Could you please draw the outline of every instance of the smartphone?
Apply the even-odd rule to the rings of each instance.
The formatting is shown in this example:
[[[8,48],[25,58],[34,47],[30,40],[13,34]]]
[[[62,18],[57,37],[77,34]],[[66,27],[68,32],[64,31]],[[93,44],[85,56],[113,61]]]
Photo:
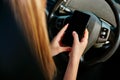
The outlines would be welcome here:
[[[91,16],[87,14],[76,10],[73,12],[73,14],[70,19],[68,23],[69,23],[69,25],[66,31],[65,32],[65,33],[62,39],[62,44],[66,46],[72,46],[73,42],[73,38],[72,33],[74,31],[76,31],[79,37],[79,39],[80,41],[82,37],[83,39],[85,28],[86,30],[86,27],[90,17]]]

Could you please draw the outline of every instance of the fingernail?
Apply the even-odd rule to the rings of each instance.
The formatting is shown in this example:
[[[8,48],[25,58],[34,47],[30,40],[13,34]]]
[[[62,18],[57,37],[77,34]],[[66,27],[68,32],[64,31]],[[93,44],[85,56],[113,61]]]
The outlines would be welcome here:
[[[69,24],[68,23],[64,26],[68,26]]]
[[[73,31],[73,35],[74,34],[77,32]]]

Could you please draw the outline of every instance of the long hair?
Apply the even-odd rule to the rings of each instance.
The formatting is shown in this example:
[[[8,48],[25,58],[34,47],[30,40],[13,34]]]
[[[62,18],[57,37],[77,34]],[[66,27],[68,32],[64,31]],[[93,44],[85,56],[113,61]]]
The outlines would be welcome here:
[[[40,67],[46,80],[52,80],[54,76],[56,69],[55,63],[54,62],[52,58],[52,55],[50,49],[50,44],[47,31],[45,14],[45,0],[9,0],[10,3],[12,7],[12,9],[14,12],[16,20],[18,21],[21,26],[22,31],[23,31],[26,38],[28,42],[30,47],[37,59],[40,65]]]

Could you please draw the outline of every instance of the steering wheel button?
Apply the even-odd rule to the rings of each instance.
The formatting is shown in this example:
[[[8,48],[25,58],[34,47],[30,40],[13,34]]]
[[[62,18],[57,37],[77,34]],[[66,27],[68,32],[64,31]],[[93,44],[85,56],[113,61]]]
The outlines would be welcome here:
[[[107,29],[105,28],[102,30],[107,31]]]
[[[106,32],[101,32],[101,35],[106,35]]]
[[[104,36],[100,36],[100,38],[104,39],[106,37]]]
[[[102,32],[103,31],[108,32],[108,29],[107,28],[103,28]]]

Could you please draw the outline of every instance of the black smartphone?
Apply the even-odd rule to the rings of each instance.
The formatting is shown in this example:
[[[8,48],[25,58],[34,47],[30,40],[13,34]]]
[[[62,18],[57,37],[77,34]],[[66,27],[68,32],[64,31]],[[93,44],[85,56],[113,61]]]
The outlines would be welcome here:
[[[73,14],[70,19],[68,23],[69,23],[68,29],[66,30],[64,35],[62,39],[62,44],[66,46],[72,46],[73,42],[73,38],[72,33],[74,31],[76,31],[79,37],[79,39],[80,41],[83,36],[84,36],[84,32],[85,30],[90,17],[91,16],[87,14],[76,10],[73,12]]]

